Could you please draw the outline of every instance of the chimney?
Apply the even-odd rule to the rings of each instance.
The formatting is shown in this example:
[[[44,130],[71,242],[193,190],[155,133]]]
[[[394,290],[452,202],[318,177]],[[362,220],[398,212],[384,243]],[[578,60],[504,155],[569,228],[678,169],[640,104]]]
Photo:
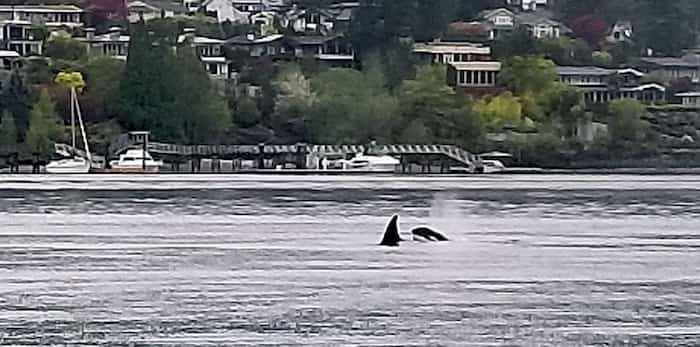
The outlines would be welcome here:
[[[87,41],[91,41],[94,39],[95,33],[95,28],[86,28],[84,29],[86,38]]]
[[[121,27],[117,26],[114,26],[109,28],[108,33],[111,40],[117,40],[121,35]]]

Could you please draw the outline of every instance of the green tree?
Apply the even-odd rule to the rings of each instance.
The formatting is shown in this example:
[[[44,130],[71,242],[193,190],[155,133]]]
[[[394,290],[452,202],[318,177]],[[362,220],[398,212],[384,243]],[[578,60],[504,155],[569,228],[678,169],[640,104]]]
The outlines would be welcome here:
[[[647,135],[649,129],[649,125],[642,117],[646,111],[644,105],[634,99],[621,99],[612,101],[609,105],[609,110],[608,131],[610,138],[610,144],[615,147],[623,149],[629,149],[637,147],[643,143]]]
[[[397,90],[401,117],[396,123],[394,131],[397,141],[409,143],[419,141],[423,142],[462,143],[471,142],[481,136],[481,124],[478,119],[478,115],[473,114],[468,107],[467,102],[458,96],[453,89],[446,84],[446,72],[444,66],[432,65],[426,65],[418,68],[415,79],[405,80]],[[420,134],[421,138],[411,138],[416,134]]]
[[[9,80],[0,93],[0,109],[4,109],[13,115],[19,142],[24,141],[27,130],[29,126],[30,111],[32,106],[30,92],[18,70],[14,70]]]
[[[51,36],[46,42],[44,54],[49,57],[56,59],[75,61],[83,59],[87,57],[87,53],[85,44],[73,38],[66,32],[59,32]]]
[[[94,59],[90,59],[85,68],[85,76],[87,85],[83,98],[88,103],[94,106],[91,113],[85,112],[84,116],[86,121],[104,121],[108,119],[114,118],[118,110],[118,104],[119,90],[121,79],[124,74],[124,62],[120,60],[109,57],[99,57]]]
[[[538,56],[515,56],[505,61],[499,77],[502,83],[518,95],[538,95],[545,92],[554,85],[557,78],[557,73],[555,69],[555,64],[551,61]]]
[[[383,86],[383,79],[375,73],[370,74],[351,69],[336,68],[321,73],[312,79],[312,86],[318,98],[312,110],[309,125],[312,140],[321,143],[366,143],[373,140],[384,142],[390,141],[391,131],[391,123],[396,115],[398,106],[396,100]]]
[[[576,135],[578,126],[583,119],[585,114],[584,98],[581,91],[573,87],[560,83],[555,83],[553,87],[546,92],[541,98],[540,102],[542,111],[547,118],[539,121],[556,121],[560,126],[560,135],[566,138],[572,138]]]
[[[190,143],[216,143],[221,140],[221,136],[231,124],[230,112],[226,102],[210,79],[194,50],[189,44],[178,47],[175,62],[176,72],[173,77],[175,81],[174,90],[174,111],[176,120],[181,119],[186,141]]]
[[[27,134],[26,140],[33,152],[46,155],[53,151],[52,147],[55,142],[61,140],[63,136],[63,126],[55,110],[55,106],[50,96],[47,91],[43,90],[40,94],[30,113],[30,125]]]
[[[258,124],[262,121],[261,113],[257,106],[256,102],[252,99],[248,97],[242,97],[237,103],[234,113],[234,123],[239,126],[244,128],[248,128],[254,126]]]
[[[503,130],[503,127],[508,125],[513,126],[519,125],[522,120],[523,110],[519,100],[509,92],[504,92],[494,97],[489,100],[483,99],[478,100],[474,105],[474,111],[480,115],[485,125],[489,130],[498,131]]]
[[[17,143],[18,137],[17,130],[15,124],[14,118],[8,111],[4,111],[2,118],[0,121],[0,145],[13,145]]]
[[[308,141],[308,134],[306,124],[308,113],[317,100],[317,96],[312,90],[310,81],[303,73],[298,65],[289,65],[280,69],[273,83],[276,93],[274,111],[272,118],[271,126],[279,140],[283,142],[293,142]]]

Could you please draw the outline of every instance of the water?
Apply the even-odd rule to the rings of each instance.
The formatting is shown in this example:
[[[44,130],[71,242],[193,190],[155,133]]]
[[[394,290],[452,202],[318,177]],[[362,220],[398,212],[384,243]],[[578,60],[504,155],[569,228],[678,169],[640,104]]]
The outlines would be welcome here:
[[[152,176],[0,176],[0,346],[340,346],[699,346],[700,337],[700,176],[526,176],[434,177]],[[384,226],[392,213],[400,213],[403,232],[418,224],[429,224],[445,232],[453,241],[447,243],[406,243],[398,248],[377,247]]]

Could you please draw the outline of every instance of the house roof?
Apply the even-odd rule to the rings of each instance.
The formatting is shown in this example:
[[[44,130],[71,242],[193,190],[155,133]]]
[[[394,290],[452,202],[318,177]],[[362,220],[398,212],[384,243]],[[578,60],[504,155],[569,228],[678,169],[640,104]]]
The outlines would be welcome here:
[[[632,68],[627,68],[623,69],[620,69],[616,72],[619,74],[628,74],[626,73],[632,74],[638,77],[642,77],[645,75],[644,73]]]
[[[247,35],[241,35],[230,38],[226,40],[226,43],[238,45],[248,45],[263,44],[273,42],[283,38],[285,36],[281,34],[276,34],[263,37],[256,37],[255,39],[251,40],[248,39]]]
[[[186,13],[187,10],[182,3],[176,3],[171,1],[163,0],[130,0],[127,5],[127,8],[135,7],[142,4],[146,6],[155,10],[160,10],[171,11],[175,13]]]
[[[292,36],[288,39],[293,43],[300,45],[320,45],[338,38],[342,35],[321,36],[323,35],[307,35],[303,36]]]
[[[0,50],[0,58],[19,58],[20,56],[20,54],[18,52],[10,50]]]
[[[222,44],[226,42],[227,41],[219,39],[200,36],[194,36],[193,41],[194,44]],[[183,43],[187,37],[187,35],[186,34],[182,34],[178,36],[178,43]]]
[[[22,5],[14,6],[0,5],[0,12],[28,12],[39,13],[50,12],[57,13],[55,12],[72,13],[80,13],[85,12],[80,7],[73,5]]]
[[[454,62],[450,63],[450,66],[459,71],[500,71],[502,64],[497,61],[472,61],[468,62]]]
[[[506,8],[497,8],[495,9],[482,11],[479,15],[481,18],[488,19],[495,16],[500,15],[507,15],[512,17],[516,16],[514,15],[516,14]]]
[[[674,95],[677,97],[700,97],[700,91],[695,91],[693,92],[688,92],[678,93]]]
[[[617,72],[614,70],[592,66],[556,66],[557,72],[560,76],[606,76],[611,75]]]
[[[646,57],[639,59],[643,62],[656,65],[667,67],[679,67],[696,68],[700,68],[700,60],[696,58],[692,57],[683,58],[669,57]]]
[[[467,42],[437,42],[422,43],[415,43],[413,49],[414,52],[419,53],[432,53],[430,54],[447,53],[476,54],[487,55],[491,55],[491,48],[483,45]]]
[[[650,84],[645,84],[634,87],[628,87],[620,88],[620,91],[625,92],[643,91],[646,90],[651,89],[655,89],[664,92],[667,90],[664,86],[654,83],[648,83]]]

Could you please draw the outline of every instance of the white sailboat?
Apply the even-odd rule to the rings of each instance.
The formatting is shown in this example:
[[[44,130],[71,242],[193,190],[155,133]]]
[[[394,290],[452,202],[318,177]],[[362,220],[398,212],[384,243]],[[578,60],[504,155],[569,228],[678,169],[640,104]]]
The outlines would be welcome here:
[[[72,149],[76,149],[76,132],[75,121],[77,112],[77,118],[80,129],[84,147],[87,158],[85,158],[75,155],[75,153],[60,152],[58,153],[68,158],[52,161],[46,166],[46,172],[53,174],[82,174],[87,173],[90,171],[92,159],[88,144],[85,130],[75,88],[70,88],[71,110]]]

